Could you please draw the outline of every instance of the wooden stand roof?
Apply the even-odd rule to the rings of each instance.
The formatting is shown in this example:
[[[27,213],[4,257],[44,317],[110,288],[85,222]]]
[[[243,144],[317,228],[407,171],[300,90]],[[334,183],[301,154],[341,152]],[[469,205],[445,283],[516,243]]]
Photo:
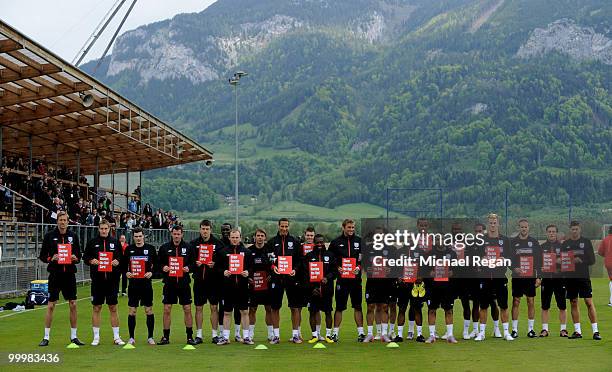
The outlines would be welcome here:
[[[57,159],[66,167],[76,169],[79,163],[82,174],[95,174],[97,162],[99,174],[124,171],[141,171],[212,159],[212,152],[203,147],[77,68],[62,59],[0,20],[0,125],[2,129],[2,151],[19,154],[25,159],[29,158],[31,140],[33,158],[44,158],[51,164]],[[82,103],[82,94],[92,94],[93,102],[88,108]]]

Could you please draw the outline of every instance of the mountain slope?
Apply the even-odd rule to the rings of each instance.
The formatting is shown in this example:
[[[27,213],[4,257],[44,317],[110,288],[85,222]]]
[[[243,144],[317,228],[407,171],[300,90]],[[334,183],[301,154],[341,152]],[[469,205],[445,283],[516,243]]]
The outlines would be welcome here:
[[[601,0],[573,1],[542,0],[426,1],[393,0],[325,1],[270,1],[222,0],[200,13],[181,16],[125,33],[98,74],[100,78],[202,142],[222,150],[222,158],[230,159],[233,128],[233,92],[225,81],[236,68],[250,72],[239,88],[241,127],[241,191],[270,201],[293,200],[328,207],[354,202],[367,202],[384,206],[387,187],[443,187],[447,213],[474,215],[490,209],[509,188],[510,199],[518,208],[535,209],[546,203],[565,206],[571,192],[574,203],[587,204],[612,200],[612,68],[610,64],[612,4]],[[162,183],[169,178],[189,177],[221,194],[232,194],[232,163],[220,162],[209,173],[195,172],[193,167],[149,173],[150,182]],[[394,202],[406,209],[419,209],[428,196],[418,194],[399,196]],[[157,200],[168,200],[168,195],[158,191]]]

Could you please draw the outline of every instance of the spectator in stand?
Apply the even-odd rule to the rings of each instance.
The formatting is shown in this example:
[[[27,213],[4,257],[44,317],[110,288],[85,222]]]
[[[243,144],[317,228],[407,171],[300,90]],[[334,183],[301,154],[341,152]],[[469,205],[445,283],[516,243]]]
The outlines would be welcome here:
[[[49,209],[50,215],[50,223],[53,224],[57,224],[57,216],[58,212],[62,210],[62,205],[61,200],[57,197],[53,199],[53,203]]]
[[[125,212],[121,212],[119,219],[119,228],[121,229],[125,229],[126,227],[126,214]]]
[[[35,197],[40,198],[44,192],[43,188],[45,185],[44,179],[42,177],[40,178],[36,178],[34,182],[34,188]]]
[[[127,220],[126,224],[126,228],[129,230],[133,229],[135,226],[135,222],[134,218],[132,214],[130,214]]]
[[[76,181],[76,176],[73,172],[72,169],[68,169],[65,173],[65,179],[69,181],[74,182]]]
[[[86,223],[84,224],[88,226],[92,226],[94,225],[95,217],[97,214],[97,210],[95,209],[91,210],[90,210],[86,218]]]
[[[113,231],[116,227],[116,221],[114,217],[114,213],[115,212],[111,211],[108,213],[106,218],[110,225],[111,231]]]
[[[4,186],[6,186],[2,197],[5,210],[9,210],[11,208],[12,202],[12,194],[11,190],[10,192],[11,184],[7,182]]]
[[[101,210],[106,210],[106,206],[105,203],[107,199],[106,196],[105,196],[98,199],[98,209]]]
[[[81,198],[79,198],[79,199],[73,207],[81,216],[86,216],[87,214],[87,208],[83,199]]]
[[[94,204],[94,196],[91,194],[90,194],[87,201],[88,206],[90,209],[91,210],[95,210],[96,208],[96,206]]]
[[[24,163],[22,158],[18,158],[16,162],[15,169],[16,169],[20,171],[26,171],[27,169],[27,168]]]
[[[53,207],[53,202],[52,191],[45,186],[43,188],[43,194],[41,198],[40,202],[43,206],[49,210]]]
[[[89,217],[91,214],[91,212],[89,208],[85,208],[83,209],[84,213],[81,215],[80,224],[83,225],[88,225],[88,221]],[[92,217],[93,219],[93,216]]]
[[[164,223],[162,225],[162,229],[171,229],[173,225],[173,221],[172,221],[170,212],[166,212],[165,215]]]
[[[5,173],[5,181],[9,184],[11,185],[10,188],[19,193],[23,193],[23,192],[25,188],[25,178],[22,174],[12,173]]]
[[[7,168],[12,169],[16,169],[16,161],[14,157],[11,156],[7,158]]]
[[[45,164],[41,161],[39,161],[37,167],[35,167],[35,171],[39,174],[44,175],[48,172],[47,171]]]
[[[146,216],[144,221],[142,227],[146,229],[150,229],[152,225],[152,217],[150,216]]]
[[[76,213],[74,217],[71,215],[69,219],[69,225],[78,225],[79,223],[80,218],[80,214]]]
[[[143,215],[146,217],[152,217],[153,215],[153,211],[149,203],[146,203],[143,210]]]
[[[152,223],[153,229],[161,229],[165,221],[165,217],[162,210],[160,209],[158,209],[158,210],[154,217],[153,216],[153,221]]]
[[[135,200],[133,199],[135,198],[130,198],[128,205],[128,210],[129,212],[136,213],[137,211],[137,205]]]
[[[141,208],[141,187],[140,185],[134,190],[134,194],[138,195],[137,196],[136,200],[137,206],[137,212],[140,212]]]
[[[106,211],[104,210],[98,210],[98,212],[95,216],[94,219],[93,226],[99,226],[100,221],[103,219],[105,219],[106,213]]]
[[[20,157],[9,156],[3,158],[0,176],[0,184],[4,185],[50,210],[44,214],[46,222],[56,223],[55,218],[51,219],[52,213],[55,217],[59,211],[68,211],[73,218],[68,223],[97,226],[102,218],[113,219],[111,199],[106,194],[97,201],[95,193],[86,191],[81,185],[88,187],[87,179],[82,171],[78,177],[78,172],[73,169],[47,164],[44,157],[32,160],[32,167],[33,175],[27,174],[30,162]],[[130,198],[128,205],[128,213],[122,214],[114,223],[122,228],[126,228],[129,219],[131,228],[138,226],[145,228],[169,229],[176,225],[182,225],[181,221],[170,211],[164,212],[161,208],[155,212],[149,202],[141,208],[141,188],[139,185],[134,191],[135,197]],[[39,222],[41,210],[23,199],[21,211],[22,218],[26,221]],[[11,208],[13,195],[12,191],[0,190],[0,210]],[[142,215],[137,217],[133,214],[142,211]],[[78,180],[79,184],[71,184]]]
[[[104,202],[104,208],[108,212],[110,212],[112,209],[112,203],[109,197],[107,196],[106,195]]]
[[[70,191],[69,192],[71,196],[72,200],[74,200],[75,203],[78,203],[81,199],[79,187],[77,185],[73,185],[68,187]]]

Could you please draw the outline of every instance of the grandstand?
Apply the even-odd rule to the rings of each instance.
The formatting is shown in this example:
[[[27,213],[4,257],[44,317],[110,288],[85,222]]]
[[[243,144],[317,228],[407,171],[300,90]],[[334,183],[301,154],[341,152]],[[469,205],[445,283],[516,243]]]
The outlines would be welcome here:
[[[97,232],[94,226],[89,226],[79,214],[104,206],[110,216],[124,212],[138,215],[130,204],[136,202],[141,206],[140,181],[142,171],[201,161],[212,161],[213,153],[108,87],[64,60],[7,24],[0,20],[0,167],[2,171],[0,179],[0,295],[14,295],[26,290],[31,280],[45,278],[44,267],[36,259],[44,233],[53,226],[55,211],[66,208],[72,213],[71,223],[83,225],[73,227],[84,242]],[[149,240],[155,244],[167,239],[167,229],[150,229]],[[81,265],[77,279],[82,281],[88,278],[87,267]],[[117,184],[116,179],[121,178],[123,182]]]

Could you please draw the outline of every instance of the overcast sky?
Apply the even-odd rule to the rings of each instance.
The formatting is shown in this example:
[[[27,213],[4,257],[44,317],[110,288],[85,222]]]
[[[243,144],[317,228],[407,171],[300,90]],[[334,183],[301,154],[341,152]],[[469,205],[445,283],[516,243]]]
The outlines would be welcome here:
[[[73,60],[75,56],[116,0],[10,0],[2,1],[0,19],[41,44],[69,62]],[[136,4],[122,28],[121,33],[138,27],[138,26],[170,18],[177,14],[183,13],[200,12],[216,0],[138,0]],[[127,0],[121,9],[90,51],[84,61],[99,58],[102,54],[124,15],[131,4],[133,0]]]

